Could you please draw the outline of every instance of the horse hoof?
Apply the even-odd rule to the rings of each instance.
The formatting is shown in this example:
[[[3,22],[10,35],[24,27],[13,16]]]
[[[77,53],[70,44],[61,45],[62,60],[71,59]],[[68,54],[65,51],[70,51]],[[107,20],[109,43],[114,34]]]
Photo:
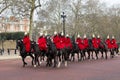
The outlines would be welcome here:
[[[59,68],[61,64],[61,62],[59,62],[57,67]]]
[[[67,67],[67,61],[65,61],[65,67]]]
[[[36,68],[36,65],[34,65],[34,68]]]
[[[53,68],[56,68],[56,65],[54,65]]]
[[[27,63],[23,64],[26,65],[27,65]]]
[[[42,64],[41,60],[40,62],[40,66]]]

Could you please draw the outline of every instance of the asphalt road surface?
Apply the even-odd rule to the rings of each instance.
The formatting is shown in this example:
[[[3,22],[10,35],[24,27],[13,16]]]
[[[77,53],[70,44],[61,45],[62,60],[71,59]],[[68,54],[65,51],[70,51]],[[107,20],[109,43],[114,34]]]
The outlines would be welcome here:
[[[47,68],[44,63],[39,67],[33,68],[35,67],[31,66],[30,60],[31,59],[27,58],[28,65],[24,68],[22,67],[22,63],[21,59],[4,60],[0,60],[0,80],[120,80],[120,55],[112,59],[109,58],[108,60],[103,59],[95,60],[87,60],[80,62],[69,62],[69,64],[67,68],[63,66],[62,64],[60,68]]]

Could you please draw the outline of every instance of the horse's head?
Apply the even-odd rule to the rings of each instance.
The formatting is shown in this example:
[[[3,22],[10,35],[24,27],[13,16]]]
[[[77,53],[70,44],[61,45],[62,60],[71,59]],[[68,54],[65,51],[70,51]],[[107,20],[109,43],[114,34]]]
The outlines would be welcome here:
[[[107,49],[107,46],[104,41],[101,41],[100,46],[102,48]]]
[[[20,39],[16,41],[16,48],[17,50],[19,46],[20,48],[23,44],[23,41]]]
[[[31,41],[31,47],[33,50],[36,46],[38,44],[34,41]]]

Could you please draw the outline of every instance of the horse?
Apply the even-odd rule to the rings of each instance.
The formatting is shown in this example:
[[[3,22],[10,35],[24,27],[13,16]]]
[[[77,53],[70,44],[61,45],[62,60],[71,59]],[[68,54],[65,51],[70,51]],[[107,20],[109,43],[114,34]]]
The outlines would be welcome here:
[[[71,61],[75,61],[75,54],[77,54],[78,61],[80,61],[80,55],[79,57],[80,51],[80,50],[77,44],[76,43],[74,37],[73,39],[74,35],[71,40],[72,44],[72,45],[71,58],[70,57]]]
[[[49,35],[47,38],[47,41],[48,51],[46,55],[47,57],[47,62],[46,66],[50,66],[48,67],[52,66],[52,65],[53,64],[53,66],[54,67],[58,66],[57,65],[57,50],[55,45],[52,41]],[[53,63],[52,62],[53,59],[54,61],[54,63]]]
[[[24,66],[28,64],[25,62],[25,58],[28,56],[30,56],[32,58],[32,62],[31,60],[33,66],[34,62],[34,56],[33,56],[31,51],[28,53],[26,52],[25,47],[22,40],[20,39],[21,40],[17,40],[16,43],[16,49],[18,49],[19,47],[20,51],[20,55],[22,59],[23,63],[23,67],[26,67]]]
[[[34,61],[35,59],[35,62],[34,67],[36,67],[37,62],[39,67],[41,63],[39,61],[39,57],[43,56],[41,54],[41,52],[38,45],[35,41],[32,41],[31,44],[32,44],[31,47],[33,51],[35,57]]]
[[[107,59],[107,53],[108,49],[106,44],[104,43],[106,42],[101,41],[99,47],[99,51],[100,51],[102,55],[101,58],[104,58],[103,54],[105,53],[105,59]]]
[[[91,55],[92,57],[93,60],[94,58],[93,52],[94,53],[95,52],[96,59],[98,59],[99,48],[98,50],[98,48],[94,48],[92,43],[92,39],[87,40],[89,41],[89,50],[88,48],[89,54],[88,53],[89,57],[89,59]],[[90,52],[92,52],[92,54],[90,55]]]

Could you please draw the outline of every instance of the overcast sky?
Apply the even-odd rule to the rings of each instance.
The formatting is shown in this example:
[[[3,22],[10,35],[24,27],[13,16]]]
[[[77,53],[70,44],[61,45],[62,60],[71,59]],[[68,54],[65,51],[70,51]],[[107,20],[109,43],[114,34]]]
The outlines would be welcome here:
[[[120,0],[100,0],[107,3],[107,5],[119,4],[120,4]]]

